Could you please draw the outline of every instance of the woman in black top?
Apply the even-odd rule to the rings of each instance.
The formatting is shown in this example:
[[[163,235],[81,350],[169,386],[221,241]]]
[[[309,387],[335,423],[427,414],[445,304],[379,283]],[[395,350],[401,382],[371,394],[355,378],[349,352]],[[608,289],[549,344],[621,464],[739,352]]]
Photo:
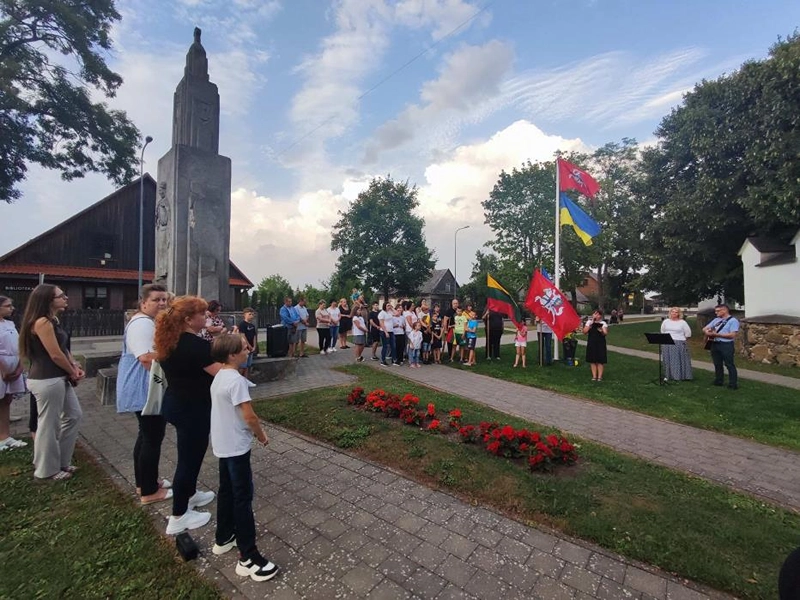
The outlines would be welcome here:
[[[211,401],[210,386],[221,365],[212,360],[210,344],[198,335],[205,328],[207,303],[203,299],[192,296],[183,296],[176,299],[169,308],[158,316],[154,341],[156,354],[166,376],[168,385],[164,398],[163,411],[166,420],[176,428],[178,460],[173,482],[173,510],[166,531],[169,536],[205,525],[210,520],[210,513],[193,510],[214,500],[214,492],[196,490],[197,480],[209,442]]]
[[[608,333],[608,327],[606,323],[603,319],[603,315],[601,311],[595,310],[592,315],[586,322],[583,329],[583,333],[587,335],[586,362],[590,364],[593,381],[601,382],[603,380],[604,366],[607,362],[607,346],[606,337]]]
[[[35,397],[38,411],[38,427],[34,450],[35,478],[42,479],[67,480],[76,469],[71,463],[83,413],[73,387],[86,376],[81,367],[73,358],[68,349],[68,334],[61,328],[58,317],[68,306],[68,297],[59,287],[49,284],[40,284],[34,290],[28,300],[20,331],[20,355],[29,358],[31,365],[29,372],[28,387]]]

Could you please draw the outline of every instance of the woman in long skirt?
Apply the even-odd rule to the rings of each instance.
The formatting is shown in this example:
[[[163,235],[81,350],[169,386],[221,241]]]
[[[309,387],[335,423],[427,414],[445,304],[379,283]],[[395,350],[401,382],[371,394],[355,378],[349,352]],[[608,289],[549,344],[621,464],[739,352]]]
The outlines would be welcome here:
[[[662,322],[661,333],[669,333],[675,345],[666,345],[662,346],[663,359],[665,367],[664,380],[689,380],[693,379],[691,360],[687,340],[692,334],[690,326],[683,318],[681,309],[673,306],[669,311],[669,317]]]

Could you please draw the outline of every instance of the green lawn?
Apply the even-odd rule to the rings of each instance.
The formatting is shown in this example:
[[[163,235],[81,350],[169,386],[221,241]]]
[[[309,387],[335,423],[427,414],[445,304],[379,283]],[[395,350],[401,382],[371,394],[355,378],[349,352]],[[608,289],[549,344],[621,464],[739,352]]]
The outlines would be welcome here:
[[[350,386],[315,390],[254,404],[262,418],[352,450],[360,455],[396,469],[429,486],[444,489],[474,503],[491,506],[525,523],[542,523],[596,543],[608,549],[746,598],[775,599],[777,572],[785,556],[796,546],[800,535],[800,516],[708,482],[614,452],[596,444],[579,440],[580,464],[555,475],[534,475],[515,464],[490,455],[475,446],[458,443],[448,437],[401,425],[398,421],[348,407],[344,401]],[[438,414],[461,407],[465,422],[493,421],[545,431],[539,426],[451,395],[438,393],[389,374],[351,365],[342,370],[359,377],[358,384],[368,390],[380,387],[392,392],[418,394],[422,403],[435,402]]]
[[[0,563],[3,573],[0,579],[0,598],[73,598],[80,599],[131,598],[181,598],[202,599],[221,598],[219,591],[178,558],[175,548],[156,532],[147,513],[119,491],[85,452],[76,452],[79,470],[71,480],[62,483],[34,482],[32,471],[32,446],[29,439],[29,447],[0,453],[0,529],[3,539],[0,549]]]
[[[660,321],[652,321],[650,322],[633,322],[609,327],[608,344],[628,348],[653,352],[658,352],[658,347],[649,345],[644,337],[644,332],[660,332]],[[746,360],[742,357],[736,356],[736,365],[741,368],[787,376],[800,379],[800,369],[791,366],[774,364],[766,364]],[[704,341],[702,332],[696,327],[696,318],[690,318],[686,320],[693,329],[693,335],[688,344],[692,359],[711,363],[710,353],[703,348]]]
[[[589,366],[583,361],[586,347],[579,347],[576,355],[580,363],[579,367],[567,367],[562,362],[546,368],[535,365],[538,343],[529,341],[527,349],[528,369],[512,368],[515,347],[508,345],[501,346],[501,361],[484,361],[482,349],[478,353],[478,363],[476,367],[451,366],[504,380],[584,398],[702,428],[749,438],[768,444],[800,450],[800,404],[797,390],[775,385],[740,379],[738,391],[712,386],[713,374],[695,369],[693,381],[674,382],[664,386],[657,385],[658,365],[656,361],[610,352],[603,383],[592,382]]]

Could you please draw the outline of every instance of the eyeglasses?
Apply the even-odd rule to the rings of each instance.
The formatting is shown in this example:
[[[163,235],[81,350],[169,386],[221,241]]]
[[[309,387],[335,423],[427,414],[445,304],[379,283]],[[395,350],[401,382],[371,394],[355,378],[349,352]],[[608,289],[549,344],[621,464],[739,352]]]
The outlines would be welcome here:
[[[67,298],[67,294],[62,292],[61,294],[57,295],[54,296],[54,299],[63,299]]]
[[[9,304],[0,305],[0,308],[13,308],[13,304],[9,303]]]

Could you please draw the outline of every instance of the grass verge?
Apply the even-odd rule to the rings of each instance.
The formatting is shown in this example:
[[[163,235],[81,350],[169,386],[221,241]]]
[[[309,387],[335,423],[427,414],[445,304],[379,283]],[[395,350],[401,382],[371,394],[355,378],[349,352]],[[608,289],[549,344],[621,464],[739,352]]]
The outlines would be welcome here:
[[[767,444],[800,450],[800,405],[797,401],[798,390],[739,378],[739,390],[712,386],[713,374],[695,369],[693,381],[672,382],[664,386],[657,385],[658,365],[656,361],[610,352],[603,383],[593,383],[589,366],[584,362],[585,346],[576,352],[581,366],[569,367],[560,362],[548,367],[539,367],[535,362],[538,355],[537,342],[528,342],[528,369],[513,368],[514,347],[510,345],[501,346],[501,361],[485,361],[481,351],[475,368],[455,364],[449,366],[503,380],[584,398],[693,426],[743,437]]]
[[[3,452],[0,456],[0,529],[3,533],[3,542],[0,546],[0,563],[4,568],[0,580],[0,598],[175,598],[210,599],[223,597],[212,584],[203,580],[191,567],[179,561],[175,551],[155,530],[147,514],[119,492],[87,454],[79,449],[77,455],[80,471],[65,483],[35,482],[32,473],[32,444],[26,448]]]
[[[610,345],[645,351],[654,352],[654,347],[647,343],[643,333],[660,331],[660,321],[651,321],[649,322],[633,322],[610,327],[608,341]],[[739,368],[780,375],[796,378],[800,378],[800,368],[785,365],[769,364],[746,360],[742,357],[737,355],[736,360]],[[686,320],[692,328],[693,336],[688,341],[691,356],[693,360],[711,363],[710,352],[704,349],[703,333],[696,327],[696,318],[690,318]]]
[[[614,452],[596,444],[580,442],[580,464],[557,475],[534,475],[510,463],[467,445],[346,406],[344,399],[350,386],[321,389],[255,403],[256,412],[263,418],[354,451],[359,455],[399,470],[428,485],[444,489],[471,501],[489,505],[526,523],[542,523],[596,543],[608,549],[745,598],[775,598],[777,574],[784,557],[796,546],[800,531],[800,516],[708,482]],[[546,429],[455,396],[439,393],[386,373],[350,366],[342,370],[359,377],[358,384],[368,390],[380,387],[392,392],[419,394],[422,403],[434,402],[440,415],[456,407],[463,409],[464,422],[497,421],[519,427]]]

